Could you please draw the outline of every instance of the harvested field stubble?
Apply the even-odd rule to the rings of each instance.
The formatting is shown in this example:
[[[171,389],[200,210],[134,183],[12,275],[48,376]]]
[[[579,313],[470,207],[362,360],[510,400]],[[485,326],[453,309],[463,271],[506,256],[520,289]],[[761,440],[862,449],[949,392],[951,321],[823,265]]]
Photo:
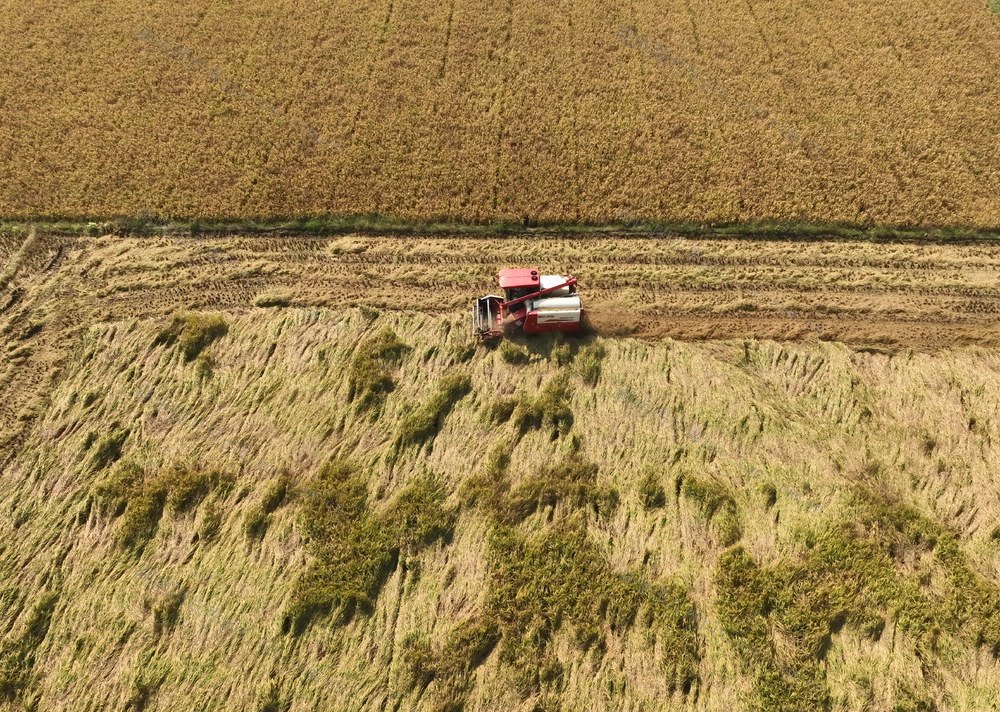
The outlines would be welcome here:
[[[0,75],[0,145],[6,180],[0,182],[0,216],[125,217],[149,204],[166,217],[260,217],[381,214],[400,218],[608,223],[622,205],[670,221],[728,222],[764,219],[995,227],[1000,209],[1000,86],[995,81],[1000,22],[984,2],[846,3],[832,11],[820,3],[786,0],[762,3],[403,3],[377,6],[343,2],[295,9],[258,4],[252,12],[235,12],[224,4],[180,2],[73,4],[44,10],[40,0],[9,0],[0,14],[0,41],[6,71]],[[697,90],[687,79],[615,37],[622,26],[690,61],[741,103]],[[182,45],[241,89],[221,92],[212,78],[135,37],[145,27]],[[806,137],[825,152],[814,156],[783,135]],[[318,150],[315,135],[345,145],[342,152]],[[761,127],[774,122],[787,127],[784,134]],[[753,119],[740,107],[755,107]]]
[[[111,319],[169,317],[178,308],[201,311],[265,305],[305,328],[307,308],[339,309],[348,306],[417,310],[432,314],[466,312],[471,297],[495,291],[495,274],[500,267],[530,264],[578,276],[592,326],[604,336],[632,336],[647,339],[763,338],[807,340],[821,327],[823,339],[867,347],[933,349],[958,344],[1000,345],[1000,246],[986,242],[973,245],[877,244],[828,240],[687,239],[701,254],[697,262],[664,240],[643,239],[643,234],[619,238],[563,238],[548,236],[483,239],[454,237],[410,238],[351,235],[320,239],[237,237],[198,240],[201,252],[217,244],[226,248],[226,263],[205,263],[191,245],[166,238],[42,238],[24,261],[42,267],[58,250],[74,258],[57,276],[45,271],[39,276],[53,288],[79,290],[78,308],[95,310]],[[12,281],[12,289],[32,284],[31,271]],[[524,357],[508,346],[502,353],[518,362]],[[322,328],[334,329],[333,316],[323,318]]]

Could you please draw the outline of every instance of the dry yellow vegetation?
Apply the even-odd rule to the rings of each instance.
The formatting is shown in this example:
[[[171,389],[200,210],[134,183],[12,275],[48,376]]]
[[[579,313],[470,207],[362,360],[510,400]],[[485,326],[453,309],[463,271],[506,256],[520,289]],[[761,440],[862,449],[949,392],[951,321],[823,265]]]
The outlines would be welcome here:
[[[470,344],[463,292],[486,281],[504,254],[542,256],[589,271],[597,296],[620,290],[623,270],[635,289],[664,297],[657,285],[678,270],[687,286],[677,305],[708,306],[717,299],[716,279],[652,240],[555,240],[384,239],[352,235],[324,240],[212,239],[240,268],[240,277],[167,238],[68,238],[41,234],[0,243],[6,255],[21,255],[8,276],[12,299],[0,310],[2,450],[0,585],[0,707],[45,710],[421,710],[859,710],[989,710],[1000,700],[1000,448],[1000,361],[995,345],[926,349],[914,327],[909,348],[853,348],[842,343],[738,338],[688,343],[672,339],[538,338],[487,350]],[[909,324],[874,295],[896,288],[931,329],[977,313],[976,330],[992,328],[995,246],[857,245],[847,258],[842,243],[707,242],[706,250],[757,283],[809,285],[833,268],[851,275],[885,323]],[[303,285],[288,301],[254,306],[260,278]],[[824,294],[852,308],[858,289]],[[302,306],[318,307],[321,321],[300,319]]]
[[[508,364],[497,351],[469,350],[463,322],[437,317],[343,313],[342,329],[312,329],[262,311],[224,316],[229,330],[205,347],[214,364],[208,373],[157,336],[167,322],[132,321],[94,325],[4,476],[9,485],[0,499],[8,534],[0,562],[5,632],[0,693],[47,710],[148,709],[432,710],[451,709],[764,709],[983,710],[1000,696],[1000,532],[995,504],[1000,366],[995,353],[973,349],[905,357],[858,353],[834,344],[532,341],[527,363]],[[362,354],[390,354],[377,368],[393,385],[375,405],[348,387]],[[642,382],[642,398],[672,413],[669,427],[614,394]],[[599,345],[600,374],[591,386],[581,375],[580,360]],[[413,414],[436,408],[434,423],[414,438]],[[254,465],[261,458],[276,463],[279,476],[263,476]],[[166,413],[165,402],[185,404],[189,419]],[[240,453],[220,445],[219,431],[240,442]],[[261,349],[272,353],[265,364],[247,358]]]
[[[121,1],[50,6],[37,0],[8,0],[0,13],[1,95],[0,122],[0,216],[129,216],[147,207],[164,216],[231,217],[376,213],[415,219],[581,221],[608,222],[623,208],[673,221],[744,221],[762,219],[995,227],[1000,209],[1000,86],[996,84],[1000,22],[982,0],[931,0],[910,4],[776,0],[765,3],[592,3],[392,2],[377,6],[339,0],[293,7],[259,2],[238,13],[228,4],[156,0],[139,6]],[[761,114],[752,120],[737,104],[705,92],[615,35],[622,26],[699,68],[703,76]],[[137,38],[145,27],[219,69],[220,79]],[[772,121],[825,150],[815,156],[760,123]],[[325,150],[316,136],[343,146],[343,152]]]

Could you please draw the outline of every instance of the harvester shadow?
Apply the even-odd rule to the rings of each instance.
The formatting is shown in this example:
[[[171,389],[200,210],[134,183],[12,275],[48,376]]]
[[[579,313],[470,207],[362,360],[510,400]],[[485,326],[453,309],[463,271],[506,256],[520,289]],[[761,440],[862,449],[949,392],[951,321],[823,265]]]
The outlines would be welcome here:
[[[519,331],[514,332],[502,339],[497,339],[486,343],[488,350],[495,350],[505,340],[511,343],[524,348],[531,357],[537,357],[543,360],[558,360],[566,357],[565,363],[571,363],[581,349],[596,342],[600,336],[590,328],[574,332],[552,332],[535,335],[526,335]]]

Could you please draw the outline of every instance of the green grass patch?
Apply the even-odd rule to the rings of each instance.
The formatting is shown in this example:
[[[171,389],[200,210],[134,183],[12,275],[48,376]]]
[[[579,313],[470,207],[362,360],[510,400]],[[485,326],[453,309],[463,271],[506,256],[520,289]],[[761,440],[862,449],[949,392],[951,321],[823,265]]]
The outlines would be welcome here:
[[[181,514],[196,508],[207,495],[214,491],[224,497],[234,486],[234,479],[215,470],[205,471],[178,464],[170,465],[152,476],[130,460],[117,464],[105,478],[94,486],[93,495],[99,514],[119,519],[113,536],[118,543],[126,547],[137,548],[149,541],[155,534],[165,509],[174,514]]]
[[[363,304],[357,306],[363,319],[369,324],[373,323],[380,315],[380,311],[377,309]]]
[[[765,507],[769,509],[776,504],[777,498],[777,488],[771,483],[766,483],[761,486],[761,491],[765,499]]]
[[[487,597],[483,611],[455,627],[438,653],[433,651],[427,638],[418,634],[408,635],[404,661],[410,688],[435,682],[434,709],[461,709],[472,686],[473,673],[499,645],[499,662],[512,669],[514,682],[523,699],[558,691],[563,683],[563,665],[555,654],[554,635],[568,626],[579,651],[601,657],[607,649],[608,635],[623,635],[641,619],[646,640],[671,688],[688,695],[696,681],[700,657],[695,610],[683,587],[673,583],[654,588],[637,586],[622,576],[613,573],[578,515],[558,520],[554,526],[528,535],[507,524],[496,524],[489,537],[487,553]],[[597,468],[576,464],[573,469],[588,471],[584,479],[593,478]],[[580,476],[564,477],[551,473],[547,479],[576,481]]]
[[[512,444],[507,441],[499,441],[490,450],[483,470],[465,479],[459,489],[459,499],[463,507],[480,508],[496,517],[500,517],[510,488],[510,484],[507,475],[512,453]]]
[[[388,516],[396,535],[396,544],[403,552],[412,553],[439,539],[448,539],[454,530],[455,520],[455,513],[443,507],[448,493],[444,482],[438,477],[428,473],[418,478],[405,488],[389,511]]]
[[[404,417],[399,427],[394,444],[393,450],[396,455],[408,446],[421,445],[435,436],[439,430],[444,419],[452,409],[455,403],[470,392],[472,388],[471,378],[468,374],[452,373],[441,378],[437,385],[436,391],[429,401],[414,412]]]
[[[530,353],[523,347],[516,345],[509,341],[503,341],[498,348],[498,353],[501,359],[505,362],[512,365],[526,365],[530,360]]]
[[[549,380],[537,397],[522,396],[512,414],[512,422],[519,438],[531,430],[546,430],[553,441],[561,435],[565,436],[569,431],[573,422],[573,415],[569,405],[571,393],[566,374],[561,374]]]
[[[996,525],[991,531],[989,535],[989,539],[992,544],[996,545],[1000,545],[1000,525]]]
[[[172,632],[179,620],[181,608],[185,599],[186,591],[183,589],[168,594],[164,599],[153,607],[153,632],[158,635]]]
[[[36,651],[46,637],[54,611],[60,596],[53,591],[45,591],[32,607],[22,633],[18,637],[9,636],[0,643],[0,700],[14,701],[31,682],[31,674],[36,661]]]
[[[899,619],[901,627],[917,637],[926,653],[937,652],[937,636],[939,631],[947,631],[970,645],[986,647],[994,657],[1000,657],[1000,588],[977,573],[958,545],[958,537],[951,531],[927,518],[912,508],[883,498],[872,491],[858,488],[854,495],[855,516],[865,538],[887,553],[893,562],[901,561],[914,551],[934,552],[933,569],[918,572],[916,580],[909,576],[899,584],[879,592]],[[924,578],[939,576],[945,583],[942,589],[926,600],[917,590]]]
[[[455,345],[451,347],[451,352],[455,363],[465,363],[472,360],[477,352],[477,342],[466,342]]]
[[[172,346],[177,343],[182,352],[186,361],[190,361],[196,358],[208,345],[228,332],[228,325],[224,318],[221,314],[209,314],[193,312],[175,314],[169,326],[161,330],[154,341],[154,346],[161,345]]]
[[[501,639],[501,632],[493,617],[479,614],[462,622],[453,628],[440,652],[435,654],[428,645],[420,648],[421,663],[426,679],[438,679],[435,691],[435,708],[441,710],[463,710],[466,697],[472,688],[472,672],[487,659]]]
[[[257,504],[248,511],[244,524],[244,532],[250,539],[258,539],[262,538],[270,522],[270,516],[288,497],[290,480],[287,476],[280,476],[269,481],[261,498]]]
[[[602,361],[606,355],[606,349],[602,344],[596,343],[582,347],[574,360],[574,367],[584,383],[590,386],[595,386],[600,378]]]
[[[211,499],[206,503],[203,513],[202,519],[199,525],[197,533],[199,540],[210,541],[216,538],[221,528],[223,517],[216,499]]]
[[[126,428],[119,428],[115,423],[111,432],[98,440],[90,461],[91,468],[96,471],[104,469],[110,464],[117,461],[122,456],[122,447],[131,432]]]
[[[357,613],[369,613],[386,577],[397,564],[401,551],[415,552],[438,538],[450,539],[454,523],[454,514],[444,509],[445,487],[435,476],[427,475],[418,478],[403,490],[384,516],[378,516],[368,508],[364,477],[352,464],[341,460],[330,460],[320,470],[312,490],[316,493],[302,508],[300,523],[312,561],[295,585],[288,612],[289,628],[300,635],[315,617],[337,612],[337,623],[347,622]]]
[[[503,505],[504,519],[509,522],[520,522],[540,509],[563,502],[574,508],[590,505],[597,516],[606,516],[613,512],[620,500],[615,488],[599,485],[597,481],[598,466],[574,455],[546,467],[538,475],[517,486],[509,495]]]
[[[986,647],[995,656],[1000,654],[1000,589],[974,571],[958,546],[955,535],[910,508],[887,500],[860,487],[853,495],[849,516],[844,522],[804,536],[807,552],[802,560],[761,567],[740,546],[721,555],[716,572],[720,618],[746,668],[756,680],[756,695],[752,710],[795,710],[821,708],[829,701],[822,666],[833,635],[846,625],[877,641],[890,619],[913,641],[918,659],[928,661],[942,658],[949,640],[960,641],[960,647]],[[907,699],[923,698],[924,692],[900,688],[896,706],[907,710]],[[784,632],[780,655],[771,633],[776,627]],[[925,560],[916,571],[909,562]],[[931,588],[926,584],[935,579],[942,583]]]
[[[560,332],[550,332],[551,336],[551,340],[546,345],[548,349],[548,360],[559,369],[570,364],[573,360],[575,356],[575,346],[566,341],[564,335]]]
[[[723,553],[718,562],[716,576],[718,609],[724,630],[730,637],[740,660],[755,683],[755,694],[748,709],[796,712],[806,709],[825,709],[828,705],[828,692],[823,681],[822,669],[816,659],[803,651],[792,662],[779,660],[769,628],[770,616],[781,616],[786,610],[778,610],[781,580],[780,572],[762,571],[740,546]],[[812,600],[825,600],[826,588],[808,594]],[[810,633],[817,629],[823,616],[816,614],[810,623]],[[832,605],[845,602],[846,589],[841,589]],[[796,605],[795,612],[799,612],[801,607]]]
[[[265,684],[258,694],[257,703],[255,712],[288,712],[291,708],[292,703],[290,699],[283,699],[279,685],[276,681],[272,680]]]
[[[405,636],[401,644],[401,653],[402,664],[406,674],[406,689],[411,690],[417,688],[422,689],[426,687],[436,675],[437,669],[437,661],[427,636],[417,633],[410,633]]]
[[[508,422],[519,402],[517,398],[501,398],[494,401],[484,408],[480,416],[481,421],[487,425],[499,425]]]
[[[367,413],[371,420],[375,420],[381,412],[386,396],[395,388],[395,380],[387,373],[388,368],[399,365],[403,357],[412,349],[399,340],[395,333],[386,328],[360,345],[351,363],[348,378],[349,393],[348,400],[354,403],[356,414]]]
[[[201,352],[195,360],[195,371],[199,381],[206,380],[212,376],[217,365],[215,358],[208,353]]]
[[[123,546],[131,548],[139,548],[151,539],[155,534],[161,517],[168,492],[163,482],[156,478],[142,483],[130,494],[125,508],[114,534],[116,541]]]
[[[179,465],[172,465],[163,473],[164,483],[168,489],[167,504],[168,510],[174,513],[184,513],[198,506],[208,494],[217,489],[222,497],[234,488],[235,478],[231,475],[224,475],[217,470],[202,470]]]
[[[250,539],[262,539],[270,522],[268,515],[259,508],[252,508],[245,516],[243,527],[245,535]]]
[[[131,693],[124,707],[124,712],[142,712],[148,708],[153,698],[165,681],[168,674],[162,663],[149,661],[151,664],[147,667],[136,671],[132,676],[130,684]]]
[[[528,538],[508,526],[497,527],[490,537],[488,559],[488,583],[487,616],[501,635],[499,650],[500,662],[513,667],[516,684],[522,696],[527,697],[557,686],[559,676],[551,645],[553,634],[566,624],[572,625],[577,647],[601,657],[606,647],[606,635],[622,632],[631,625],[645,600],[643,595],[612,574],[605,560],[580,523],[566,522]],[[673,689],[688,691],[696,678],[699,653],[693,617],[688,615],[689,603],[681,590],[679,597],[680,605],[653,613],[650,620],[659,639],[656,648],[663,656],[659,662]]]
[[[647,470],[639,484],[640,501],[645,509],[662,508],[666,502],[666,493],[662,483],[662,478],[659,474],[652,470]]]
[[[703,516],[707,519],[718,534],[722,545],[730,546],[741,538],[742,532],[737,505],[728,488],[722,483],[715,480],[702,480],[689,475],[681,478],[681,494],[697,503]]]
[[[143,469],[132,460],[118,461],[108,475],[95,486],[94,493],[98,512],[103,516],[117,517],[124,513],[130,494],[141,484],[145,477]]]
[[[501,633],[497,623],[493,618],[479,615],[467,620],[457,625],[450,633],[442,650],[438,667],[444,676],[453,678],[466,675],[484,662],[500,641]]]

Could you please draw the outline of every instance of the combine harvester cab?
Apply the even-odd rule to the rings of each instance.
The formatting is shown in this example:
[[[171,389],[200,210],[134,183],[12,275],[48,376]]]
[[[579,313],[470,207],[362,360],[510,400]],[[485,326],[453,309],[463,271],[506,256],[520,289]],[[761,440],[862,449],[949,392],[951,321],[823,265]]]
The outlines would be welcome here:
[[[504,297],[492,295],[477,299],[472,308],[473,334],[485,339],[503,335],[503,319],[508,317],[513,326],[530,335],[552,331],[573,332],[579,330],[583,311],[581,300],[576,291],[577,279],[570,275],[541,275],[535,269],[504,269],[498,273],[499,286],[504,292]]]

